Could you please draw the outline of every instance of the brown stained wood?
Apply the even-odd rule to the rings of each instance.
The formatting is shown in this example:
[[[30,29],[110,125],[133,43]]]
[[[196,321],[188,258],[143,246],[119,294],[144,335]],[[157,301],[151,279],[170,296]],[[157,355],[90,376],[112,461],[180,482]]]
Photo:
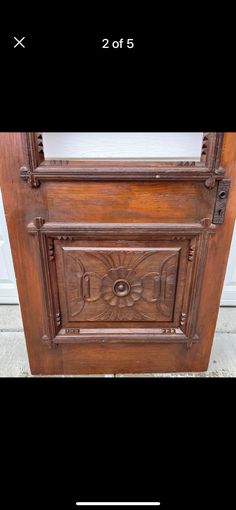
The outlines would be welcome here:
[[[166,181],[185,180],[199,180],[205,182],[206,187],[211,188],[215,186],[216,180],[221,179],[224,173],[224,169],[220,165],[220,157],[224,133],[208,132],[210,133],[203,133],[202,150],[200,161],[196,162],[182,161],[169,162],[153,161],[106,160],[102,161],[58,160],[44,160],[43,140],[42,133],[22,133],[22,143],[25,155],[25,163],[20,169],[21,178],[27,182],[33,187],[38,187],[43,181],[55,181],[59,182],[68,181],[123,181],[127,181],[139,180],[143,182],[148,181],[155,181],[158,179]]]
[[[81,183],[49,183],[43,185],[46,195],[50,221],[61,222],[108,222],[112,221],[116,223],[123,222],[132,223],[147,222],[198,222],[204,217],[212,217],[216,194],[216,189],[209,190],[200,182],[146,183],[103,183],[99,182]]]
[[[92,344],[88,345],[82,344],[76,345],[61,345],[64,363],[64,374],[85,374],[92,373],[96,374],[129,373],[144,373],[167,372],[186,372],[191,370],[191,361],[194,354],[195,344],[188,351],[184,345],[172,344],[167,345],[159,344],[150,344],[149,346],[141,344],[131,345],[133,344],[108,344],[103,343],[99,344]],[[88,359],[90,369],[88,370]]]
[[[161,178],[154,181],[155,163],[146,162],[88,162],[84,164],[76,162],[44,162],[41,133],[1,133],[1,185],[16,274],[31,369],[33,374],[54,374],[187,371],[201,371],[207,369],[235,217],[236,133],[225,133],[220,161],[222,138],[218,133],[204,133],[201,163],[196,165],[185,162],[158,165]],[[212,225],[220,184],[223,178],[232,180],[226,207],[225,222],[221,225]]]
[[[42,319],[44,315],[44,301],[42,290],[39,254],[35,239],[29,237],[26,227],[31,218],[31,208],[37,215],[43,214],[46,219],[48,214],[44,201],[44,194],[36,189],[32,197],[32,189],[20,179],[18,170],[24,161],[24,154],[22,148],[20,133],[1,133],[0,140],[0,183],[10,240],[19,296],[25,334],[31,370],[33,374],[62,373],[62,359],[60,349],[49,350],[41,341],[44,330]]]
[[[208,253],[205,270],[205,276],[201,293],[201,305],[199,311],[198,327],[199,333],[203,340],[199,347],[193,346],[196,351],[196,355],[191,364],[193,370],[206,370],[208,365],[208,360],[210,355],[212,344],[221,298],[232,236],[236,217],[236,133],[225,133],[222,153],[221,162],[225,169],[225,178],[230,179],[231,183],[229,195],[225,215],[225,219],[224,224],[217,226],[216,235],[212,237],[209,244]]]

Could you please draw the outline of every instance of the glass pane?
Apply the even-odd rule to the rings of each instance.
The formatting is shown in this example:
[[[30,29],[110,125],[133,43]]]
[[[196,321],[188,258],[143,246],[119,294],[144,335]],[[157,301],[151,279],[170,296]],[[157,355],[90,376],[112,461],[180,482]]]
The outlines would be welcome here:
[[[151,159],[163,161],[189,160],[196,161],[200,161],[203,133],[170,133],[126,132],[72,132],[70,133],[43,133],[43,138],[45,159]]]

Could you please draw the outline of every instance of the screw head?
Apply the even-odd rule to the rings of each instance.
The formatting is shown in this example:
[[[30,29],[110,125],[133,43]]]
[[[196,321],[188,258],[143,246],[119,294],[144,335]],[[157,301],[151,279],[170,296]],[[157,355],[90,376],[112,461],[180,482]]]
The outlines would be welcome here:
[[[227,195],[226,191],[222,191],[219,193],[219,197],[222,199],[225,199]]]

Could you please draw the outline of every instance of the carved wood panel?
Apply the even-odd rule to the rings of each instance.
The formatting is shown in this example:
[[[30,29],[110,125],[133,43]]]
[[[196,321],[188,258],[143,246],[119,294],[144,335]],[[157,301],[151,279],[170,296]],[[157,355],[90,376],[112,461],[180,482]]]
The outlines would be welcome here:
[[[28,132],[30,133],[22,133],[22,139],[25,155],[25,165],[19,169],[21,178],[29,183],[32,187],[36,188],[40,185],[42,181],[111,181],[157,181],[157,179],[161,181],[198,180],[205,182],[207,188],[212,189],[215,185],[217,180],[221,180],[224,174],[224,170],[220,165],[220,157],[224,134],[221,132],[208,132],[203,133],[202,150],[200,161],[143,161],[107,161],[53,160],[45,160],[44,155],[42,133]]]
[[[63,270],[65,277],[61,292],[66,295],[66,314],[69,321],[156,321],[172,321],[179,264],[179,253],[181,248],[170,248],[162,249],[157,247],[148,249],[142,248],[125,248],[121,250],[114,248],[108,248],[99,249],[90,247],[86,250],[79,247],[75,248],[62,246],[55,251],[62,251],[62,259],[59,264],[59,276]]]
[[[52,345],[71,342],[150,342],[183,342],[189,345],[198,339],[196,323],[200,292],[209,235],[214,234],[215,228],[206,217],[198,224],[69,224],[45,223],[40,217],[28,226],[29,233],[37,235],[45,299],[45,334],[43,340]]]

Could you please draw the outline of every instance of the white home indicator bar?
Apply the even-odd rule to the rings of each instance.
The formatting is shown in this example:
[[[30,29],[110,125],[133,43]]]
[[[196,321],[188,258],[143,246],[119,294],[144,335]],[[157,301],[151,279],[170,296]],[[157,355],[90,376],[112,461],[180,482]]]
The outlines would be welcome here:
[[[76,505],[79,506],[144,506],[159,506],[160,504],[160,502],[76,502]]]

